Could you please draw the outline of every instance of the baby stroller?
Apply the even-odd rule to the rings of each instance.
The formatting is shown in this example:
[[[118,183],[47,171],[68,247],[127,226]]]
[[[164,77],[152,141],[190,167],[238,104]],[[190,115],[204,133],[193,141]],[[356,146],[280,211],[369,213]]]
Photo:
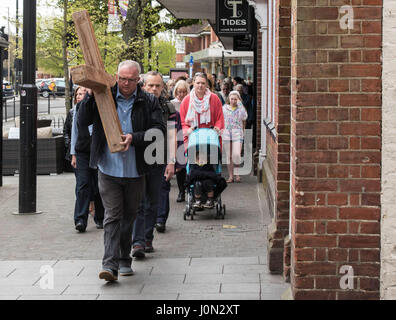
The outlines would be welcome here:
[[[187,171],[187,181],[189,180],[190,168],[191,163],[194,163],[196,154],[198,151],[200,155],[204,152],[209,164],[213,165],[215,170],[216,174],[221,175],[221,148],[218,134],[215,130],[207,128],[195,129],[190,135],[188,139],[186,173]],[[193,205],[196,199],[194,189],[195,187],[193,183],[187,183],[186,188],[187,200],[184,212],[184,221],[189,217],[192,221],[197,211],[203,211],[203,208],[195,208]],[[226,183],[223,177],[224,183],[225,185],[214,185],[214,208],[216,211],[215,219],[224,219],[226,212],[226,208],[225,204],[222,204],[221,193],[226,187]],[[206,201],[205,197],[203,197],[202,201]],[[211,208],[206,210],[212,210]]]

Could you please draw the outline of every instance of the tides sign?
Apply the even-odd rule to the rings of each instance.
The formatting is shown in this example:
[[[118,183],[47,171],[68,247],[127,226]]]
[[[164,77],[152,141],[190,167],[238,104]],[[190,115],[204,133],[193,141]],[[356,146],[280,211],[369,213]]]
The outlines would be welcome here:
[[[227,36],[239,35],[246,34],[251,32],[250,27],[251,23],[250,18],[250,9],[247,0],[216,0],[216,29],[218,35]]]

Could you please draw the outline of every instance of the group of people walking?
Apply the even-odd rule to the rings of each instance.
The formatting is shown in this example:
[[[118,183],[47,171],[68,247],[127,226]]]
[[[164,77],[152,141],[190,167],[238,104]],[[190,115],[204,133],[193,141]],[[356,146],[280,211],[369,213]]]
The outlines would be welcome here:
[[[220,83],[204,73],[196,73],[191,84],[189,79],[182,77],[176,81],[171,92],[166,88],[161,74],[152,70],[141,77],[140,65],[136,61],[127,60],[119,64],[115,85],[112,92],[123,133],[119,139],[124,148],[123,152],[111,153],[107,145],[94,94],[90,89],[79,87],[76,91],[74,101],[75,105],[68,115],[65,127],[65,136],[70,142],[68,156],[74,169],[76,180],[76,199],[74,215],[75,229],[83,233],[87,227],[90,203],[94,203],[94,219],[97,228],[104,228],[104,254],[99,278],[109,281],[118,280],[118,275],[125,276],[133,274],[132,266],[132,257],[144,259],[145,253],[153,251],[154,228],[159,232],[166,232],[166,223],[170,209],[169,196],[171,178],[176,175],[179,192],[177,202],[185,202],[186,162],[183,150],[187,143],[189,135],[197,128],[213,128],[222,139],[228,160],[228,182],[240,182],[240,177],[234,174],[234,164],[239,165],[245,127],[251,105],[244,106],[243,94],[245,87],[239,88],[237,83],[232,90],[223,92],[223,85],[228,89],[232,86],[223,78]],[[146,159],[148,153],[156,160],[152,163]],[[151,152],[146,152],[153,143],[157,146]],[[216,85],[222,88],[221,94],[215,90]],[[163,139],[158,138],[158,133],[162,134]]]

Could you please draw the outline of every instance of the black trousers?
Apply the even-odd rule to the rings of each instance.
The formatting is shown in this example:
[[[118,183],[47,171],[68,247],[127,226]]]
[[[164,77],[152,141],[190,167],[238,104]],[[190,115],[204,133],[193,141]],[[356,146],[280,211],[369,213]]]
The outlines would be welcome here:
[[[213,181],[209,179],[204,179],[206,180],[199,180],[195,182],[194,187],[194,192],[195,196],[201,196],[204,194],[208,194],[206,193],[214,191],[214,185]]]
[[[103,222],[104,216],[104,209],[98,186],[98,171],[89,167],[89,160],[90,156],[89,153],[77,153],[76,156],[77,162],[77,166],[75,170],[76,184],[76,190],[75,188],[76,198],[74,216],[75,225],[81,221],[86,227],[88,222],[89,204],[92,199],[95,205],[95,214],[94,219],[95,223],[99,223]]]
[[[184,168],[182,169],[176,173],[178,189],[180,194],[184,194],[185,192],[185,186],[184,186],[186,178],[186,169]]]

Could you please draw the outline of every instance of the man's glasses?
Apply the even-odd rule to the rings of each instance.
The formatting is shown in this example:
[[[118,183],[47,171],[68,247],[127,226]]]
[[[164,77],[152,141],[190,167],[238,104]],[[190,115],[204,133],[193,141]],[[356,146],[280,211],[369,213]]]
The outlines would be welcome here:
[[[138,82],[139,80],[139,78],[133,78],[135,79],[129,78],[127,78],[119,77],[119,81],[124,83],[127,82],[132,82],[130,83]]]

